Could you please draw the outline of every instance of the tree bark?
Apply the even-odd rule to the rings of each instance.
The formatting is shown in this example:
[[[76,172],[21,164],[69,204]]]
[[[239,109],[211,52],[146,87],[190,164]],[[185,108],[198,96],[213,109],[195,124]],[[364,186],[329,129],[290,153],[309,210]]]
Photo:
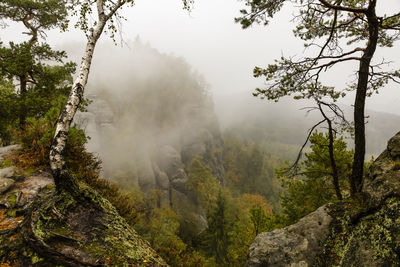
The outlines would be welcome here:
[[[328,128],[329,134],[329,147],[328,145],[329,150],[329,154],[332,171],[333,184],[335,189],[336,195],[339,200],[342,200],[342,195],[340,189],[339,181],[339,177],[336,162],[334,156],[334,139],[332,126],[332,122],[329,120],[327,120],[328,125],[329,129]]]
[[[26,103],[25,103],[27,91],[27,79],[26,75],[22,75],[20,78],[20,104],[21,102],[19,109],[19,121],[20,129],[23,130],[26,124],[26,120],[27,112]]]
[[[26,71],[24,74],[20,76],[20,92],[21,102],[19,118],[20,129],[23,130],[25,127],[26,123],[27,111],[27,107],[25,101],[27,92],[28,74]],[[30,14],[26,16],[25,17],[22,21],[26,28],[27,28],[31,30],[32,36],[28,43],[29,45],[29,53],[32,53],[32,49],[34,45],[38,42],[38,31],[40,27],[35,27],[31,24],[28,22],[35,17],[34,16],[33,14]]]
[[[330,162],[332,171],[331,176],[332,174],[334,188],[336,193],[337,198],[342,201],[342,196],[339,183],[339,177],[336,162],[334,156],[334,139],[332,123],[331,119],[327,116],[322,108],[321,104],[322,103],[318,102],[318,106],[321,113],[327,122],[328,126],[328,134],[329,142],[328,146]]]
[[[364,170],[365,146],[365,103],[368,85],[370,63],[376,49],[377,45],[379,29],[379,23],[375,12],[376,0],[371,1],[368,9],[366,13],[368,22],[369,37],[368,42],[360,62],[358,79],[355,102],[354,105],[355,147],[354,159],[352,169],[352,174],[350,178],[351,194],[353,196],[361,191],[363,186]]]
[[[107,17],[103,14],[99,16],[99,20],[95,29],[91,31],[90,35],[89,35],[84,55],[82,59],[78,75],[74,83],[67,102],[61,113],[57,122],[55,134],[51,147],[50,154],[50,164],[57,189],[62,190],[66,190],[72,193],[76,193],[78,190],[78,186],[73,176],[66,170],[65,152],[69,129],[74,116],[83,97],[84,89],[87,83],[93,55],[96,44],[102,32],[107,21]]]

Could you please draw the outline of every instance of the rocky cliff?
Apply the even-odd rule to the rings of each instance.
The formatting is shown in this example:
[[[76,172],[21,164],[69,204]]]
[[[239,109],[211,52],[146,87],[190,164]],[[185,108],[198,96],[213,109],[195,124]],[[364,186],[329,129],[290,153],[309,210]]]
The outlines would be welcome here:
[[[364,193],[359,198],[323,206],[302,219],[297,223],[282,229],[278,229],[271,232],[258,235],[249,249],[249,256],[246,266],[400,266],[400,133],[389,140],[387,148],[376,160],[371,167],[369,177],[365,180]]]
[[[222,163],[222,139],[211,99],[207,91],[207,87],[201,77],[191,70],[189,66],[183,59],[161,53],[136,41],[132,50],[114,58],[120,66],[128,62],[126,71],[127,75],[118,74],[118,79],[111,79],[118,82],[110,87],[105,80],[113,73],[103,72],[97,76],[95,71],[93,80],[100,82],[91,86],[89,98],[93,101],[88,107],[88,112],[79,114],[74,121],[84,127],[91,138],[88,145],[89,150],[98,153],[103,163],[104,177],[118,183],[123,190],[138,187],[146,193],[156,189],[161,192],[161,205],[169,205],[182,216],[196,225],[199,232],[206,227],[205,214],[194,193],[187,190],[188,170],[194,157],[200,157],[204,163],[210,166],[215,176],[222,185],[224,181],[224,169]]]
[[[67,192],[55,192],[53,177],[46,170],[40,171],[23,170],[15,167],[10,159],[12,150],[18,149],[18,146],[0,147],[0,266],[168,266],[154,251],[127,223],[110,203],[95,191],[89,187],[82,185],[79,197],[73,197]]]

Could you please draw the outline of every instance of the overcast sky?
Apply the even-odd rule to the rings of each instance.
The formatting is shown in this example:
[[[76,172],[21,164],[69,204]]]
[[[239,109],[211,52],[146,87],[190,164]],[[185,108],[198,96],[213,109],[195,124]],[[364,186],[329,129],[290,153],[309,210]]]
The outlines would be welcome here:
[[[232,0],[197,0],[193,10],[190,14],[183,10],[181,0],[137,0],[134,8],[125,8],[122,13],[129,20],[123,24],[123,37],[128,43],[139,35],[143,42],[149,42],[151,46],[162,52],[184,57],[195,69],[203,75],[210,85],[212,94],[216,96],[246,93],[250,95],[255,87],[262,86],[263,82],[252,77],[253,66],[265,66],[283,54],[287,56],[303,53],[303,43],[293,37],[291,19],[293,11],[289,8],[284,8],[268,27],[256,26],[246,30],[242,30],[239,24],[234,24],[234,18],[239,15],[239,10],[245,6],[243,2]],[[392,84],[368,101],[366,108],[400,114],[400,86]],[[58,47],[70,47],[74,43],[84,42],[85,38],[82,33],[73,30],[68,33],[53,32],[49,34],[47,40]],[[341,68],[328,77],[334,86],[342,86],[347,77],[353,74],[355,66],[349,65]],[[377,55],[394,61],[393,67],[400,67],[400,44],[393,48],[383,51],[378,51]],[[400,10],[400,0],[379,0],[381,11],[387,11]],[[1,40],[13,39],[22,29],[11,25],[8,29],[2,30]],[[75,45],[75,51],[83,52],[84,46]],[[354,101],[350,95],[343,103],[350,104]],[[110,42],[107,38],[103,36],[100,42]],[[112,56],[111,50],[108,56]]]

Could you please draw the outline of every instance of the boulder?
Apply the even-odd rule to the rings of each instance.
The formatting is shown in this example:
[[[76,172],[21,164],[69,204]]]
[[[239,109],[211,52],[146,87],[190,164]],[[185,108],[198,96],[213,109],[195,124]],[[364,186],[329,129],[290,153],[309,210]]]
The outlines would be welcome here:
[[[11,167],[8,167],[0,169],[0,179],[5,178],[9,178],[13,176],[15,172],[15,167],[13,166],[9,166]]]
[[[271,232],[262,233],[258,235],[252,244],[249,249],[249,257],[245,266],[274,266],[278,267],[283,266],[312,266],[314,259],[321,250],[323,245],[323,241],[330,233],[329,228],[332,218],[327,207],[323,206],[303,218],[297,223],[282,229],[278,229]]]
[[[0,178],[0,194],[4,193],[6,191],[13,185],[14,185],[15,181],[11,179],[5,178]]]
[[[19,145],[9,145],[11,146],[1,147],[0,148],[0,155],[4,155],[10,153],[11,151],[20,149],[22,147]]]

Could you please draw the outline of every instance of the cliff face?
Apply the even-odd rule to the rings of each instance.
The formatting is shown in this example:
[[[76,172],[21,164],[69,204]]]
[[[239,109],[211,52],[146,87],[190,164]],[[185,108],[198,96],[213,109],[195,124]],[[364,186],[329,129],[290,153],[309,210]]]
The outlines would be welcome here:
[[[202,78],[192,71],[186,62],[182,59],[160,53],[149,47],[135,42],[133,51],[115,57],[120,65],[129,60],[129,67],[125,70],[128,74],[119,76],[117,85],[109,86],[106,82],[93,86],[89,98],[94,101],[88,107],[88,112],[79,114],[74,121],[84,127],[91,138],[88,145],[89,150],[98,153],[103,163],[104,177],[118,183],[123,190],[138,187],[146,193],[156,189],[161,192],[160,205],[169,205],[186,219],[190,219],[200,231],[206,227],[206,220],[204,212],[195,195],[187,189],[188,171],[194,157],[200,157],[204,163],[210,166],[215,176],[221,184],[224,183],[224,169],[222,163],[222,141],[219,126],[207,88]],[[95,71],[93,80],[100,80]],[[111,74],[104,72],[102,77]]]
[[[128,189],[132,187],[139,187],[145,194],[155,189],[161,192],[161,204],[170,206],[186,219],[190,218],[200,231],[206,227],[206,218],[204,212],[195,195],[187,189],[188,170],[194,157],[200,157],[204,163],[210,166],[215,176],[221,184],[224,183],[224,169],[222,163],[222,140],[217,121],[210,106],[199,104],[185,104],[184,110],[179,117],[174,118],[168,123],[174,126],[161,127],[156,123],[149,121],[144,125],[136,120],[130,120],[129,113],[133,111],[128,108],[115,114],[107,102],[94,96],[94,102],[88,107],[89,113],[79,115],[80,119],[84,120],[88,134],[92,138],[88,145],[90,150],[98,153],[103,162],[104,176],[120,184],[123,189]]]
[[[360,198],[327,205],[304,217],[296,224],[267,233],[263,233],[256,237],[250,248],[247,266],[396,266],[400,265],[400,133],[389,140],[387,148],[376,160],[371,167],[370,176],[365,180],[364,193]]]
[[[52,176],[46,171],[39,171],[32,173],[14,167],[8,158],[10,151],[19,147],[13,146],[0,149],[0,160],[2,164],[0,171],[0,266],[139,266],[168,266],[155,252],[126,222],[109,202],[89,187],[82,185],[79,197],[73,197],[67,192],[56,193]]]

